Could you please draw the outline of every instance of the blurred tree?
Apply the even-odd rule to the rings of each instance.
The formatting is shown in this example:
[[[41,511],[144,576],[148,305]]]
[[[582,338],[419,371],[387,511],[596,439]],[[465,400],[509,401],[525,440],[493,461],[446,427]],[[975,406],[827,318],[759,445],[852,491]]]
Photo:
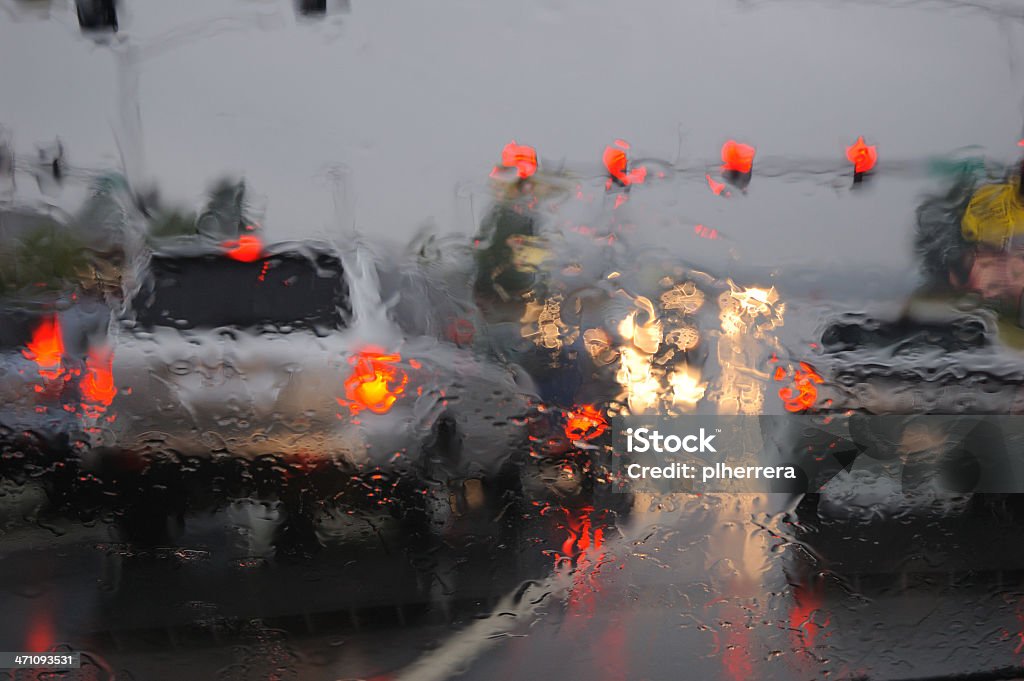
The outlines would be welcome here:
[[[30,296],[49,293],[73,290],[89,269],[87,253],[83,243],[63,225],[45,216],[39,216],[34,225],[25,228],[20,235],[8,242],[0,252],[0,295],[22,294]]]
[[[252,223],[248,216],[248,205],[246,199],[246,186],[244,180],[234,181],[225,178],[217,182],[209,194],[207,205],[196,221],[196,230],[199,235],[220,241],[234,239],[241,234],[251,231]]]
[[[177,209],[172,209],[156,212],[150,218],[148,234],[151,242],[177,237],[198,235],[197,220],[195,213],[182,211]]]
[[[547,240],[541,235],[542,209],[544,202],[565,195],[564,174],[539,174],[511,181],[495,180],[495,202],[483,218],[475,240],[476,271],[474,281],[474,298],[487,321],[515,321],[523,315],[527,298],[535,299],[542,294],[543,280],[538,273],[539,266],[549,256]]]

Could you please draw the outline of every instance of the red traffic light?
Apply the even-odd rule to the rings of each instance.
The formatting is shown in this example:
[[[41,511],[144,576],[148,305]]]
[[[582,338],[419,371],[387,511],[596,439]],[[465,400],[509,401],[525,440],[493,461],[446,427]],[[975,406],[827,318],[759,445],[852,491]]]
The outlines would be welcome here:
[[[626,152],[629,148],[629,144],[621,140],[616,140],[614,146],[608,146],[604,151],[602,159],[606,169],[611,178],[623,186],[628,187],[633,184],[642,184],[646,180],[647,169],[643,166],[628,170],[628,158]],[[609,180],[607,188],[611,188],[611,180]]]
[[[721,155],[723,164],[722,167],[723,172],[731,172],[743,174],[749,174],[752,170],[752,165],[756,151],[754,147],[749,145],[740,143],[734,140],[729,140],[723,145]]]
[[[501,165],[495,167],[491,174],[493,178],[506,169],[515,168],[520,179],[526,179],[536,173],[538,167],[537,152],[533,147],[526,145],[519,145],[513,140],[503,148]]]
[[[875,167],[878,157],[877,147],[873,145],[870,146],[865,143],[863,136],[860,136],[853,145],[849,146],[846,151],[847,159],[854,164],[854,170],[855,174],[861,174],[869,172]]]

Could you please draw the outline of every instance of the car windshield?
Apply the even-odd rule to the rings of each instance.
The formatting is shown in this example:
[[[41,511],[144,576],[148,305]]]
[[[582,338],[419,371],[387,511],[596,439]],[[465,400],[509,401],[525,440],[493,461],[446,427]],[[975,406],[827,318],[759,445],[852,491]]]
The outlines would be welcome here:
[[[564,681],[851,681],[1024,679],[1024,0],[542,0],[538,2],[318,0],[0,0],[0,644],[0,679],[186,681]],[[8,671],[14,653],[79,653],[73,662]]]
[[[148,281],[134,299],[133,308],[136,320],[143,328],[161,326],[182,329],[201,329],[228,326],[279,330],[295,328],[320,329],[341,329],[348,312],[347,288],[341,263],[336,257],[324,254],[312,258],[296,253],[283,253],[245,262],[214,254],[187,257],[156,255],[151,259]]]

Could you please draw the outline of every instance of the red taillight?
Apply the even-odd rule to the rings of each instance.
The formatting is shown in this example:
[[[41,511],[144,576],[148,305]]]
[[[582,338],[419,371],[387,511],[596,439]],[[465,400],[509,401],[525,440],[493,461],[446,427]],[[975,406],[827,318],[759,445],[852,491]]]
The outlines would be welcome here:
[[[375,350],[369,350],[361,352],[349,360],[353,365],[353,372],[345,382],[345,399],[339,399],[338,403],[348,407],[352,414],[356,414],[365,409],[377,414],[386,414],[404,392],[408,379],[407,373],[395,365],[402,360],[398,353],[385,354]]]
[[[35,329],[31,339],[22,353],[26,358],[36,363],[40,376],[49,379],[57,379],[63,372],[64,345],[58,316],[54,314],[44,318]]]
[[[608,427],[608,422],[599,410],[590,405],[584,405],[578,409],[568,412],[565,427],[565,434],[568,439],[574,441],[595,439],[607,431]]]
[[[822,378],[808,363],[800,362],[798,367],[793,372],[793,386],[780,389],[779,396],[782,400],[786,409],[791,412],[801,412],[812,408],[817,401],[818,390],[815,384],[824,383]],[[774,375],[775,380],[783,380],[787,373],[779,366]]]

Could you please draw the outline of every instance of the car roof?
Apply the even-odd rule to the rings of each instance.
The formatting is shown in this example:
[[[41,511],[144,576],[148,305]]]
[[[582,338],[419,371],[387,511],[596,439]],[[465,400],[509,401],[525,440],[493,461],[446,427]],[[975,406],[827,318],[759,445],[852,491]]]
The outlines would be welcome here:
[[[168,258],[183,258],[226,255],[233,244],[232,240],[222,242],[207,237],[191,235],[184,237],[175,237],[158,241],[151,250],[151,257]],[[326,241],[305,240],[303,241],[285,241],[261,244],[261,257],[287,254],[304,255],[312,259],[324,256],[332,256],[340,261],[341,253],[338,247]]]

